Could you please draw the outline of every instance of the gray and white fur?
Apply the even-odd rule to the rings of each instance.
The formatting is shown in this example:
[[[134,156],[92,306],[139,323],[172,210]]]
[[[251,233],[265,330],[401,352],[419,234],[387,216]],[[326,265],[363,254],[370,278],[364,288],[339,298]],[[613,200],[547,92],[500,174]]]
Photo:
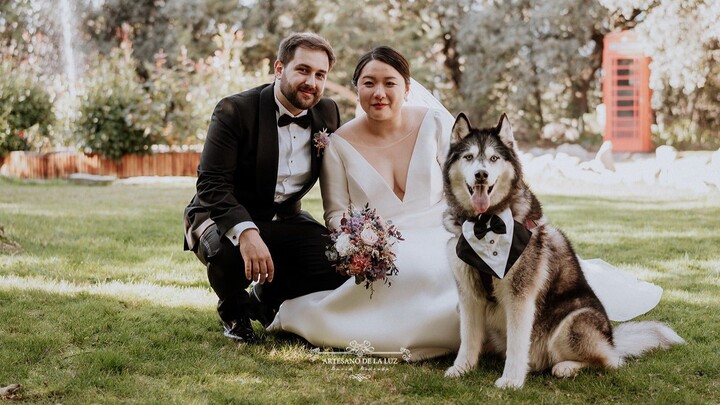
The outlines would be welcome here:
[[[683,339],[665,324],[650,321],[625,323],[613,328],[601,303],[587,282],[570,242],[561,231],[545,223],[540,203],[525,183],[510,123],[506,115],[502,115],[497,126],[483,129],[472,128],[466,116],[461,113],[453,126],[450,150],[443,170],[445,193],[449,204],[444,219],[445,227],[457,236],[448,242],[448,255],[458,288],[461,331],[461,346],[453,365],[444,374],[449,377],[458,377],[475,368],[482,353],[505,354],[505,369],[495,385],[502,388],[522,388],[528,372],[551,368],[555,377],[573,377],[586,366],[621,367],[626,358],[640,355],[650,350],[684,343]],[[489,296],[480,279],[480,273],[457,257],[455,249],[463,221],[477,219],[482,213],[497,214],[509,207],[515,220],[531,229],[532,235],[523,253],[503,279],[492,278],[493,296]]]

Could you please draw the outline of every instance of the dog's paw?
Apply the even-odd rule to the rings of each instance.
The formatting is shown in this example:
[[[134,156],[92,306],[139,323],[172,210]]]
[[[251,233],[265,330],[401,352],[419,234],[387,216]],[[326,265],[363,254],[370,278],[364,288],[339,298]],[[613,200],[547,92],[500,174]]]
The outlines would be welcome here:
[[[453,366],[447,369],[445,373],[445,377],[454,378],[459,377],[465,374],[469,371],[469,367],[463,367],[459,365],[453,365]]]
[[[552,369],[552,375],[558,378],[571,378],[577,376],[580,370],[584,367],[584,363],[581,363],[573,361],[564,361],[554,365]]]
[[[500,378],[495,382],[496,387],[504,389],[510,388],[511,389],[519,389],[523,387],[524,383],[524,379],[520,378],[510,378],[504,376]]]

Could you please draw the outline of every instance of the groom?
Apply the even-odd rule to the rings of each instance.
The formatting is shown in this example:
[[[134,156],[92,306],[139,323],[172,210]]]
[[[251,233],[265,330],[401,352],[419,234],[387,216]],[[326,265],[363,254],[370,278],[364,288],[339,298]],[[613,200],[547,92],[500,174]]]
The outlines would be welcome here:
[[[275,81],[225,98],[219,102],[213,113],[198,168],[197,192],[185,211],[185,250],[192,250],[206,267],[209,282],[219,299],[217,310],[223,322],[225,336],[240,342],[254,342],[250,319],[258,319],[264,324],[270,321],[283,300],[322,290],[334,289],[345,281],[330,265],[325,255],[328,230],[301,209],[300,199],[311,189],[318,177],[322,154],[312,137],[324,129],[330,134],[341,124],[336,103],[322,96],[327,75],[335,63],[334,51],[325,39],[313,33],[295,33],[281,41],[274,67]],[[252,280],[257,282],[249,295],[246,290]]]

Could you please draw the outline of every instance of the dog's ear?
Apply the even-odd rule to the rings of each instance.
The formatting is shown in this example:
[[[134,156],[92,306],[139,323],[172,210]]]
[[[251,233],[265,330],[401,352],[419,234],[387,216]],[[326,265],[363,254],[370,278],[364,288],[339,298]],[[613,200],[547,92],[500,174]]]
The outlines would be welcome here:
[[[457,117],[452,129],[451,136],[451,142],[456,143],[460,141],[470,133],[470,124],[468,119],[465,114],[461,112]]]
[[[498,134],[502,141],[509,147],[514,148],[515,146],[515,142],[512,128],[507,116],[504,112],[500,118],[499,122],[497,125]]]

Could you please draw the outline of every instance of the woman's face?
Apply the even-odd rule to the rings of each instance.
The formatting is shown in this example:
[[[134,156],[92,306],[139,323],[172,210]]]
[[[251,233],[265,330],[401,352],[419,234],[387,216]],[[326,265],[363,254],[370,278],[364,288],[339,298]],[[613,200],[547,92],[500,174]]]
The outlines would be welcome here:
[[[383,62],[376,60],[372,60],[365,65],[360,74],[357,82],[358,94],[361,107],[366,113],[370,119],[377,120],[385,120],[394,118],[399,116],[405,97],[409,91],[409,87],[400,73],[393,67]]]

